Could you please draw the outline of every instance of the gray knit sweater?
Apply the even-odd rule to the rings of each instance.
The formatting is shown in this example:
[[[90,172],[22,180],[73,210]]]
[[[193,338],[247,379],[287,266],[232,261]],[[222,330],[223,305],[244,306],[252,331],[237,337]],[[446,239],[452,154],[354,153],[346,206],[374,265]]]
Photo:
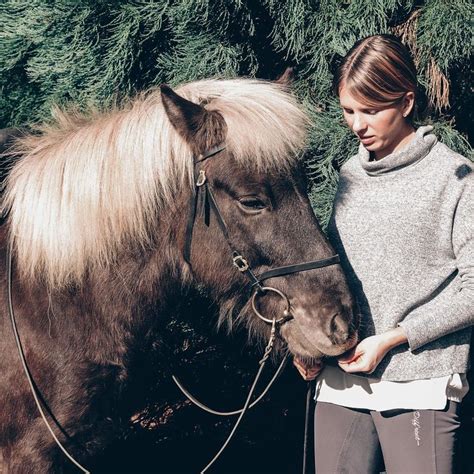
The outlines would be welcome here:
[[[466,372],[468,367],[471,327],[474,323],[474,164],[437,141],[436,137],[429,133],[433,127],[422,127],[417,130],[415,138],[405,148],[377,161],[370,161],[369,153],[361,144],[358,154],[350,159],[341,169],[340,179],[329,229],[329,237],[338,252],[352,289],[359,303],[362,314],[361,338],[384,332],[401,325],[407,333],[408,342],[390,351],[371,376],[394,381],[412,380]]]

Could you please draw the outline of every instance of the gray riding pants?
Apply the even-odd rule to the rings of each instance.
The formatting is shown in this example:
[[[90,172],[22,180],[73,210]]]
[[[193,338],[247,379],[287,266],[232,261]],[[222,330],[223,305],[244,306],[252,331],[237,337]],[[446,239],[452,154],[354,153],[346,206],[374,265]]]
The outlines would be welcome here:
[[[449,401],[445,410],[392,410],[381,412],[348,408],[323,402],[317,402],[315,413],[315,462],[317,474],[336,473],[366,474],[379,473],[385,464],[387,474],[452,473],[454,460],[456,432],[460,425],[459,416],[459,403]]]

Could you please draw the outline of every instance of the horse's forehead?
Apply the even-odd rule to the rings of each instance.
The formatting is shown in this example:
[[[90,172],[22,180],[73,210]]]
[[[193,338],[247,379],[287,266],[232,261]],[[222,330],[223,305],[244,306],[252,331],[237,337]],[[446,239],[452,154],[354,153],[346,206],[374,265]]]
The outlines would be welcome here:
[[[216,161],[212,164],[211,173],[222,180],[230,182],[244,182],[248,184],[275,186],[281,186],[292,187],[296,186],[299,181],[299,172],[297,168],[283,171],[276,168],[269,168],[265,170],[260,170],[255,166],[248,164],[243,165],[239,163],[231,157],[228,159]]]

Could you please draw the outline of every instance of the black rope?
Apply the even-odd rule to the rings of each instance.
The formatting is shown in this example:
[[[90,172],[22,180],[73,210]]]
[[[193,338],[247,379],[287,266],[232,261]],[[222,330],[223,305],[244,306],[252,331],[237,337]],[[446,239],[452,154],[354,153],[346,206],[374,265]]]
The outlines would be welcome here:
[[[243,408],[237,410],[231,411],[221,411],[213,409],[201,402],[188,391],[181,382],[175,375],[172,375],[172,379],[184,395],[194,404],[203,410],[209,413],[219,416],[231,416],[240,414],[243,410]],[[279,365],[273,376],[265,388],[259,396],[249,405],[249,409],[257,405],[262,399],[266,395],[273,384],[278,378],[286,364],[288,357],[287,355]]]
[[[210,214],[212,210],[217,220],[216,221],[232,251],[233,259],[238,256],[246,263],[245,268],[236,265],[239,270],[249,279],[253,287],[260,291],[262,290],[262,282],[267,279],[277,277],[324,267],[340,263],[339,255],[335,255],[325,259],[297,264],[279,267],[269,270],[259,275],[255,275],[243,256],[234,247],[229,235],[228,227],[216,201],[211,185],[206,176],[205,171],[198,168],[199,164],[225,149],[225,145],[219,144],[198,157],[194,162],[194,174],[197,178],[195,184],[195,188],[191,194],[190,203],[190,212],[186,227],[185,236],[184,259],[191,266],[190,258],[194,223],[196,218],[198,208],[202,206],[202,211],[205,223],[208,227],[210,223]]]
[[[274,318],[272,325],[270,338],[265,350],[263,358],[259,361],[260,367],[256,375],[248,394],[247,398],[238,418],[226,440],[214,457],[200,473],[203,474],[211,467],[220,456],[230,442],[248,409],[259,379],[263,371],[265,365],[273,348],[277,328],[276,321]]]
[[[315,381],[313,380],[307,382],[307,391],[306,395],[305,416],[304,436],[303,449],[303,453],[302,474],[309,474],[308,458],[311,451],[310,445],[311,437],[310,435],[312,431],[311,428],[312,425],[311,420],[314,392]]]
[[[189,204],[190,214],[187,223],[185,233],[185,237],[184,258],[187,263],[190,264],[190,258],[192,238],[195,219],[196,215],[197,207],[197,193],[199,192],[199,188],[193,188],[190,198]]]
[[[200,186],[195,186],[194,186],[190,196],[189,207],[190,210],[185,232],[185,245],[183,254],[186,262],[191,266],[190,259],[193,229],[197,211]],[[222,151],[227,147],[223,144],[220,144],[207,151],[196,160],[194,160],[194,174],[193,179],[195,180],[198,173],[197,165],[202,162]],[[193,183],[196,185],[196,181]]]
[[[194,162],[195,165],[204,161],[222,151],[226,148],[226,144],[220,144],[211,148],[203,154],[198,157]]]

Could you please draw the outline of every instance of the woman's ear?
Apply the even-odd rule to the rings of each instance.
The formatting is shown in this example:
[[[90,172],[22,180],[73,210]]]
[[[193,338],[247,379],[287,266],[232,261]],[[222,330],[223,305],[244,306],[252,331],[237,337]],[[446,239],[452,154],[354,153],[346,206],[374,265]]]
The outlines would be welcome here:
[[[410,91],[411,92],[407,92],[403,98],[402,103],[402,113],[404,117],[408,117],[411,113],[413,110],[415,102],[415,96],[414,92]]]

